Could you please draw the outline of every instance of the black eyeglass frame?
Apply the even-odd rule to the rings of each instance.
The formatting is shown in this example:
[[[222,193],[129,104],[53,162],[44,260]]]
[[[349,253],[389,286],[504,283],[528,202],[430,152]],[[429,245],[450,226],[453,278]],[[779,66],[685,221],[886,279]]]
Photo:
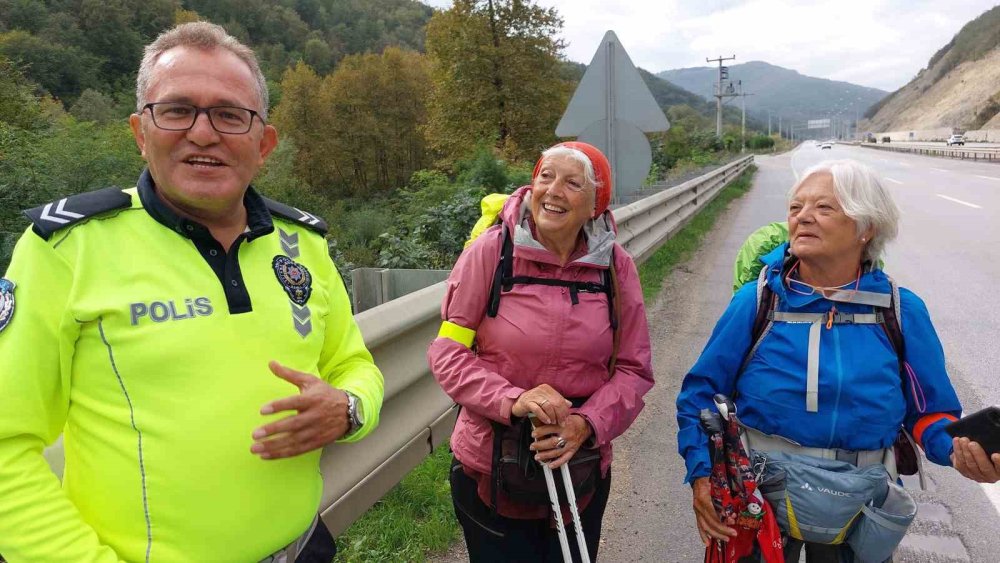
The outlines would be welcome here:
[[[202,107],[183,102],[153,102],[145,104],[142,108],[142,112],[149,110],[150,116],[155,126],[160,129],[167,131],[187,131],[194,127],[200,114],[205,114],[213,130],[221,134],[234,135],[241,135],[249,133],[253,126],[254,118],[257,118],[263,125],[267,124],[263,117],[257,111],[239,106],[225,105]],[[190,125],[183,128],[172,128],[164,127],[157,123],[154,111],[154,107],[158,105],[169,105],[175,105],[186,106],[194,109],[195,112]],[[221,108],[230,108],[245,111],[250,113],[250,118],[246,130],[241,132],[223,131],[216,126],[212,118],[211,110]]]

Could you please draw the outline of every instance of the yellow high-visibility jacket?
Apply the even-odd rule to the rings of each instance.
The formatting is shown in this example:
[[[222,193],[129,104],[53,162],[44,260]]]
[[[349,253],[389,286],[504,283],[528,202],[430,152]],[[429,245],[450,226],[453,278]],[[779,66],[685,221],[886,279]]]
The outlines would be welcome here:
[[[343,282],[330,258],[320,219],[247,191],[248,228],[227,254],[202,225],[174,215],[159,199],[147,170],[134,190],[109,189],[64,199],[27,212],[34,224],[19,240],[6,277],[15,287],[5,299],[14,305],[0,336],[0,553],[10,561],[258,561],[303,535],[316,515],[322,492],[318,450],[289,459],[264,461],[250,452],[253,431],[262,424],[295,413],[258,414],[264,403],[300,392],[268,370],[269,359],[317,376],[360,398],[366,419],[363,428],[345,441],[360,440],[377,425],[384,383],[355,323]],[[62,485],[46,464],[41,451],[64,432],[65,467]]]

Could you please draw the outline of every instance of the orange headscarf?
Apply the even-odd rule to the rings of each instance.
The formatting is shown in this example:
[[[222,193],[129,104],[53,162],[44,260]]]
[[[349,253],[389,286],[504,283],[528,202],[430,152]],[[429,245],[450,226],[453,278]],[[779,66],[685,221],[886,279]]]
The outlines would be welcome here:
[[[586,155],[590,161],[594,170],[597,186],[595,197],[595,207],[593,217],[599,217],[608,207],[613,189],[613,180],[609,161],[599,149],[587,143],[576,141],[558,143],[552,147],[565,147],[578,150]],[[539,173],[543,158],[539,158],[532,173],[532,182]]]

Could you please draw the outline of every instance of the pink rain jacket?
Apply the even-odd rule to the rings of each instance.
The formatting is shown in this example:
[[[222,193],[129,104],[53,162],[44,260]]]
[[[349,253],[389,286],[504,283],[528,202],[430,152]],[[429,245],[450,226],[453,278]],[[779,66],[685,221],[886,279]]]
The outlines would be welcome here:
[[[506,202],[500,217],[513,236],[513,275],[558,279],[602,282],[601,271],[607,267],[613,247],[620,292],[620,346],[614,375],[609,377],[608,365],[613,346],[607,298],[603,293],[578,293],[579,303],[573,306],[567,287],[518,284],[500,297],[498,316],[492,318],[485,316],[489,291],[500,256],[502,231],[499,225],[489,229],[462,253],[449,277],[442,307],[443,319],[475,331],[475,351],[451,339],[439,337],[429,346],[428,355],[431,371],[446,393],[462,408],[450,443],[455,455],[467,470],[490,475],[493,437],[491,420],[509,424],[511,408],[521,393],[546,382],[566,398],[590,398],[574,412],[587,418],[602,456],[602,475],[606,475],[612,459],[611,441],[626,430],[644,406],[643,396],[653,385],[649,334],[637,269],[630,255],[616,242],[611,212],[585,224],[586,242],[580,244],[565,267],[534,238],[529,208],[530,185],[518,189]]]

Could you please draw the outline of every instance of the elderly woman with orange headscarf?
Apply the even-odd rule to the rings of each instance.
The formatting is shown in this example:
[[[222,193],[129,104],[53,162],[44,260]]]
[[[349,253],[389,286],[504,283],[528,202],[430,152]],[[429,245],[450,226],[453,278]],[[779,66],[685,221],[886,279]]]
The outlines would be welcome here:
[[[515,191],[504,204],[497,224],[480,236],[462,253],[449,277],[442,309],[443,328],[427,352],[431,369],[446,393],[462,407],[450,442],[455,456],[450,481],[457,519],[462,525],[471,561],[560,561],[561,555],[539,462],[554,468],[569,463],[588,550],[596,560],[601,523],[610,488],[611,442],[628,428],[644,406],[643,395],[653,386],[648,328],[636,266],[626,251],[615,242],[616,228],[608,206],[612,191],[611,166],[597,148],[582,142],[564,142],[543,152],[534,170],[531,184]],[[527,425],[528,416],[537,417],[537,428]]]

